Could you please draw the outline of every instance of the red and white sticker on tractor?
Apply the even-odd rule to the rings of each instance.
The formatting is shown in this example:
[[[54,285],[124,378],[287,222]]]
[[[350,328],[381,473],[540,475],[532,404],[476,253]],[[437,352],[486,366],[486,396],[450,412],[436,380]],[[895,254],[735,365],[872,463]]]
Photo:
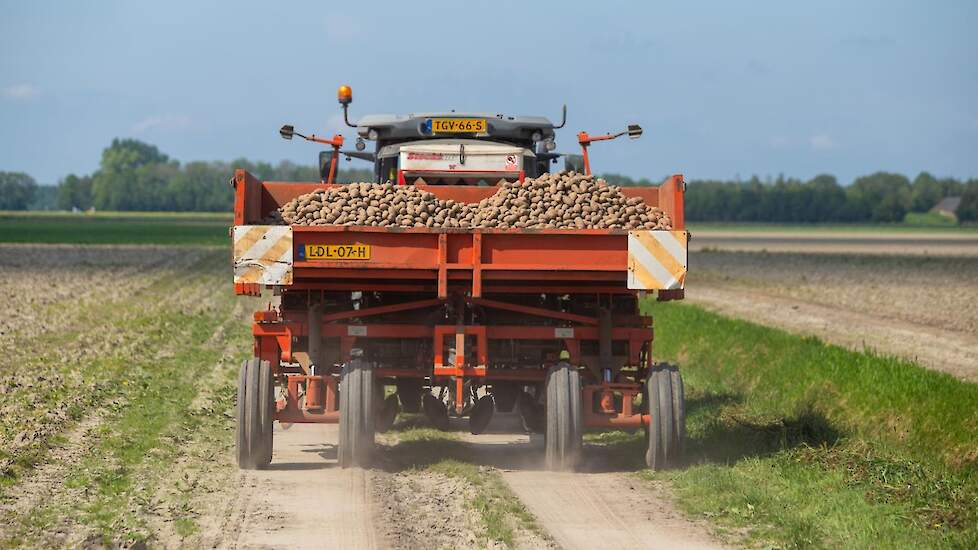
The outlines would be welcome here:
[[[254,283],[266,285],[291,285],[293,280],[293,234],[291,226],[244,225],[233,227],[234,283]]]
[[[628,233],[628,274],[627,285],[629,289],[644,290],[662,290],[683,289],[687,270],[688,246],[688,233],[684,231],[650,230],[635,230]]]

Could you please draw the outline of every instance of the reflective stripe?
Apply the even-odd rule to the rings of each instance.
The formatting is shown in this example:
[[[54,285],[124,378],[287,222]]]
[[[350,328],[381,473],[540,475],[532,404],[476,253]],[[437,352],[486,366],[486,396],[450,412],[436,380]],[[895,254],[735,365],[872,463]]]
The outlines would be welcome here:
[[[687,266],[687,233],[683,231],[669,231],[640,230],[628,232],[628,288],[642,290],[684,289]]]
[[[292,283],[293,259],[293,235],[291,226],[234,226],[233,234],[234,283],[253,283],[275,285],[287,285]]]

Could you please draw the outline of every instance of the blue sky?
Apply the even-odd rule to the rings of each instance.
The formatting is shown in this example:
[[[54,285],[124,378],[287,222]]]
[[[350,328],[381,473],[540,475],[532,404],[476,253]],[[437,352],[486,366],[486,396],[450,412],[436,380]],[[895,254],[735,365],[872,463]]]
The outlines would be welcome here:
[[[576,131],[605,132],[638,121],[647,131],[641,140],[598,144],[593,149],[595,169],[655,178],[678,171],[694,178],[834,173],[846,184],[855,176],[882,169],[913,175],[922,170],[958,177],[978,177],[978,2],[583,2],[163,2],[0,2],[0,170],[26,171],[43,183],[53,183],[69,173],[89,173],[97,167],[100,151],[116,136],[149,141],[179,160],[229,160],[237,157],[313,164],[317,152],[311,144],[281,141],[276,129],[286,121],[318,134],[342,130],[334,88],[348,82],[355,91],[351,114],[457,109],[559,117],[561,103],[568,103],[569,125],[558,133],[558,150],[574,151]]]

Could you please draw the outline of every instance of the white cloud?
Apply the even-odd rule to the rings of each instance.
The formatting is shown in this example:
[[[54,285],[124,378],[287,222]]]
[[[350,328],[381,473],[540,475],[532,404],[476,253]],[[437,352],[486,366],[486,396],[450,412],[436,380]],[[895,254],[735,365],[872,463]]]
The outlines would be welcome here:
[[[148,117],[140,121],[133,125],[132,130],[136,133],[143,133],[152,130],[177,130],[186,128],[190,126],[192,121],[189,116],[181,114],[167,114]]]
[[[12,100],[27,101],[35,98],[39,95],[40,91],[36,86],[26,83],[20,83],[5,87],[2,91],[4,97]]]
[[[829,136],[824,134],[818,134],[811,137],[809,141],[810,145],[813,150],[829,150],[837,148],[838,144]]]

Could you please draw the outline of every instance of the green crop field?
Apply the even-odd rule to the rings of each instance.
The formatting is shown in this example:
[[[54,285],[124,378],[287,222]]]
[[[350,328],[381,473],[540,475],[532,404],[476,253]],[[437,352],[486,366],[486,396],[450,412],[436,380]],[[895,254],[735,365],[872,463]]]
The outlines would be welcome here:
[[[249,351],[248,314],[260,302],[232,296],[226,250],[228,215],[117,214],[79,215],[61,214],[0,214],[0,241],[26,243],[203,244],[209,247],[68,246],[55,256],[42,247],[0,246],[0,271],[12,316],[1,327],[0,351],[19,351],[0,355],[0,385],[13,405],[0,419],[0,540],[0,547],[41,541],[65,547],[61,533],[110,544],[126,541],[163,540],[194,546],[197,534],[234,504],[233,415],[236,366]],[[633,472],[640,482],[669,485],[688,516],[704,520],[732,544],[769,547],[978,548],[978,386],[887,356],[847,350],[815,339],[721,316],[687,304],[652,303],[647,305],[656,320],[656,356],[681,365],[687,384],[688,435],[686,463],[679,469],[654,473],[643,468],[643,432],[593,432],[586,436],[591,457],[610,450],[608,468]],[[500,455],[482,455],[455,441],[452,434],[417,433],[435,441],[420,459],[409,428],[388,437],[382,449],[383,464],[395,481],[425,475],[467,484],[477,497],[472,512],[486,537],[506,544],[539,528],[491,468]]]
[[[223,246],[229,242],[228,229],[232,222],[231,214],[217,213],[126,213],[107,212],[91,214],[60,212],[1,212],[0,217],[0,242],[17,243],[106,244],[158,244]]]
[[[730,529],[732,539],[776,547],[939,548],[978,548],[978,386],[890,357],[848,350],[745,321],[733,320],[684,304],[656,304],[650,308],[656,319],[658,357],[681,364],[687,384],[688,432],[687,467],[664,473],[643,472],[644,477],[672,482],[686,511]],[[636,457],[643,443],[641,434],[617,433],[592,434],[592,441],[618,447],[622,457]]]

